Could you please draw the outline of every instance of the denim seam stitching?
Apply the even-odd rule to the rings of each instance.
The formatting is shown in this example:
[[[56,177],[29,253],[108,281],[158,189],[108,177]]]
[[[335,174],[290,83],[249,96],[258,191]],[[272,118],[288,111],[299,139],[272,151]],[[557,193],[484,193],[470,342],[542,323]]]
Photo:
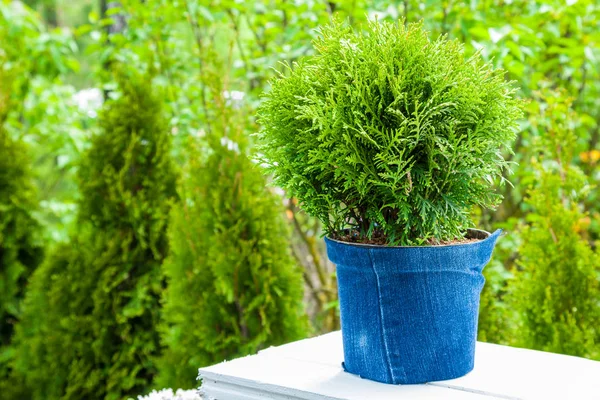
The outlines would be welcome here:
[[[380,283],[379,276],[374,266],[372,254],[372,249],[369,249],[368,253],[371,267],[375,275],[376,279],[378,300],[379,312],[382,338],[384,345],[386,356],[388,370],[393,383],[396,384],[396,380],[394,376],[389,353],[387,339],[385,331],[384,322],[383,311],[382,307],[381,296]]]
[[[455,273],[464,274],[468,275],[475,276],[481,275],[481,271],[480,273],[479,270],[473,270],[469,271],[457,270],[445,269],[447,270],[424,270],[420,271],[418,270],[398,271],[394,272],[399,275],[404,274],[422,274],[447,273]]]

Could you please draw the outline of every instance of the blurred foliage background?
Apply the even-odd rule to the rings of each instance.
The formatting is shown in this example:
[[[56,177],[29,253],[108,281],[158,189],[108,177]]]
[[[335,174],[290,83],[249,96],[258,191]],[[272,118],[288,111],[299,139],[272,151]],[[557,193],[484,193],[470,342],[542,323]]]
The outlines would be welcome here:
[[[482,295],[479,340],[600,359],[600,190],[596,184],[600,176],[600,5],[594,0],[407,0],[401,1],[237,0],[79,0],[0,0],[0,392],[9,399],[119,399],[147,392],[155,386],[194,387],[195,365],[250,353],[263,347],[339,328],[334,267],[327,261],[318,222],[299,211],[297,201],[263,183],[259,166],[252,163],[254,112],[279,62],[292,62],[312,52],[311,40],[334,15],[358,25],[371,18],[414,21],[422,19],[433,36],[444,34],[464,42],[467,54],[479,52],[519,85],[521,96],[529,101],[513,153],[505,155],[513,162],[512,184],[498,187],[505,199],[498,210],[474,210],[474,226],[506,230],[486,271],[487,284]]]

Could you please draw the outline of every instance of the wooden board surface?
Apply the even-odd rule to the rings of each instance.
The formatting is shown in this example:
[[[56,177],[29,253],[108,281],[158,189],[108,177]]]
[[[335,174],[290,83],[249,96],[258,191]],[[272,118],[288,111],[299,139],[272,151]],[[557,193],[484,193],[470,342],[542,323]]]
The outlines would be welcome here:
[[[344,372],[341,367],[343,356],[340,332],[329,334],[263,350],[259,354],[200,369],[205,396],[219,400],[234,400],[275,399],[300,400],[335,399],[346,400],[430,399],[467,400],[513,399],[600,400],[600,363],[580,358],[483,343],[477,343],[475,369],[467,376],[452,380],[428,383],[423,385],[390,385],[369,381]]]

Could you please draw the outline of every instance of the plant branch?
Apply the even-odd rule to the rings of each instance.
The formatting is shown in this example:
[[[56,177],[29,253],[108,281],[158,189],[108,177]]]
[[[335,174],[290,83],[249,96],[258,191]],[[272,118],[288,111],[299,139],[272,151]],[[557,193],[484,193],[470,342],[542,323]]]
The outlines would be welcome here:
[[[314,284],[308,273],[308,271],[305,267],[296,250],[293,246],[290,246],[293,257],[294,257],[299,265],[302,266],[302,270],[303,278],[306,284],[310,290],[311,295],[317,303],[320,309],[324,305],[322,300],[318,294],[318,290],[316,289]]]
[[[241,32],[239,26],[239,22],[236,18],[232,10],[228,9],[227,14],[231,22],[235,32],[235,41],[247,74],[252,74],[254,71],[245,53],[243,45],[241,41]],[[258,83],[256,82],[255,78],[250,78],[250,89],[251,91],[258,87]]]
[[[202,57],[203,47],[204,49],[202,38],[200,31],[200,27],[198,23],[194,17],[188,0],[186,0],[185,4],[188,16],[187,20],[190,24],[192,31],[198,50],[199,71],[201,76],[201,78],[204,78],[204,62]],[[205,116],[205,121],[209,134],[211,131],[211,125],[209,121],[208,112],[207,98],[206,93],[206,85],[203,79],[202,79],[202,83],[201,96],[202,105]]]

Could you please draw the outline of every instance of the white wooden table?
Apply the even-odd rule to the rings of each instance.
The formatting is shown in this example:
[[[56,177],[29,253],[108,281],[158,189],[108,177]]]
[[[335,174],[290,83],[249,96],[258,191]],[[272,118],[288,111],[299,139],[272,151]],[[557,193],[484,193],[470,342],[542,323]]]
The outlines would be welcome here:
[[[419,385],[390,385],[369,381],[344,372],[341,367],[343,357],[340,331],[264,350],[255,355],[199,369],[200,376],[203,380],[202,389],[206,400],[256,400],[261,399],[284,400],[377,400],[400,399],[488,400],[495,399],[583,400],[587,399],[600,400],[600,363],[580,358],[477,342],[475,369],[466,376],[456,379]]]

